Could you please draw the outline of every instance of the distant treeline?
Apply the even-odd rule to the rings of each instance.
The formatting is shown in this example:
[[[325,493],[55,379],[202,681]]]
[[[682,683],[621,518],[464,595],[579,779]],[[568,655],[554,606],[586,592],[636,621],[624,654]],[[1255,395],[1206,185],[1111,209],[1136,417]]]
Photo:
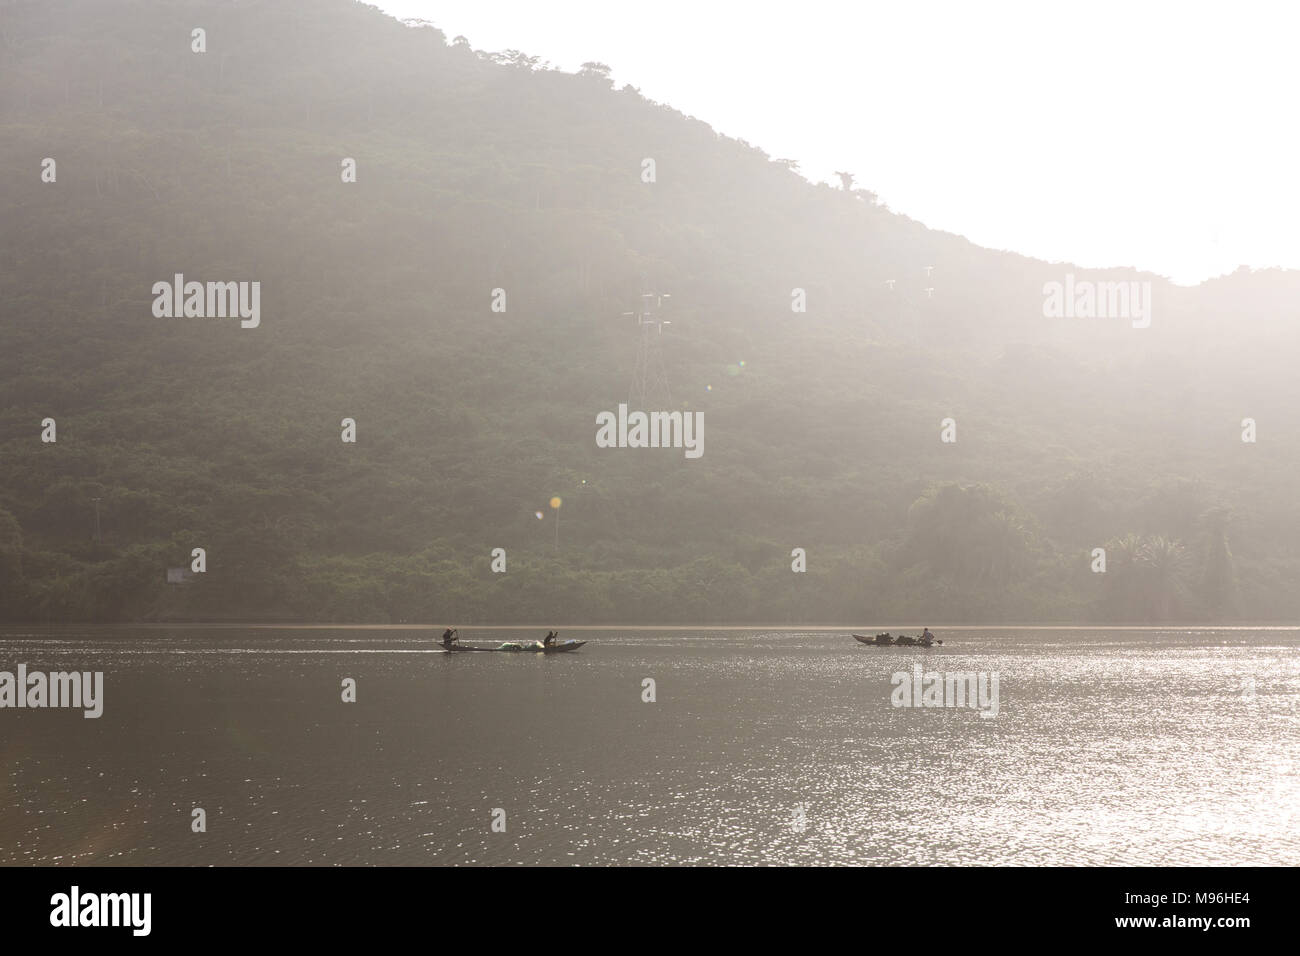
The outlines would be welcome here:
[[[1240,273],[1187,291],[1154,278],[1152,324],[1044,317],[1042,286],[1079,270],[979,248],[890,211],[849,179],[812,185],[786,162],[611,82],[601,63],[563,74],[520,52],[484,53],[348,0],[254,4],[55,1],[10,9],[0,37],[0,303],[0,619],[13,621],[280,620],[395,622],[1106,622],[1298,619],[1300,429],[1293,410],[1294,320],[1277,303],[1300,301],[1294,273]],[[705,413],[706,453],[596,447],[596,415],[630,398],[640,330],[627,316],[644,292],[669,293],[671,325],[654,334],[669,385],[660,404]],[[260,324],[242,329],[238,318],[154,317],[152,288],[179,273],[198,282],[260,282]],[[195,547],[205,550],[206,571],[169,585],[167,569],[188,567]],[[193,27],[206,28],[207,53],[191,52]],[[1245,417],[1260,423],[1257,443],[1240,440]],[[343,419],[356,421],[356,443],[340,441]],[[939,441],[945,418],[956,422],[956,443]],[[492,549],[505,549],[506,572],[491,570]],[[43,182],[41,158],[56,160],[57,178]],[[57,441],[41,441],[44,420],[56,422]]]

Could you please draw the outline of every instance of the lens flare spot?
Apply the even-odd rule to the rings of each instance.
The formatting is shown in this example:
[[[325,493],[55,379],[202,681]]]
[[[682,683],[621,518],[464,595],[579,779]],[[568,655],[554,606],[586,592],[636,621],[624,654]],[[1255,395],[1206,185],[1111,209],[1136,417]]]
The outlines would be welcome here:
[[[551,498],[549,504],[552,509],[559,509],[562,504],[562,499],[557,496]]]

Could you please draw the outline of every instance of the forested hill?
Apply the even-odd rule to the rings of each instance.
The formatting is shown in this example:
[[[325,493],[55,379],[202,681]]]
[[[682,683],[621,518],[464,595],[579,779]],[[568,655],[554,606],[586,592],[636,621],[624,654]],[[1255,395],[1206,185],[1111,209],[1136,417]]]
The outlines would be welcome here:
[[[1300,510],[1294,490],[1300,455],[1292,366],[1300,282],[1296,273],[1245,270],[1189,290],[1122,268],[1104,274],[977,247],[889,210],[870,192],[871,169],[855,169],[856,183],[810,184],[788,163],[611,81],[599,62],[569,75],[516,50],[491,54],[348,0],[253,2],[44,0],[0,4],[0,613],[7,620],[263,619],[445,622],[736,622],[1294,620],[1300,615]],[[631,318],[645,292],[668,294],[651,342],[668,384],[653,408],[704,413],[704,455],[691,460],[678,449],[597,448],[596,415],[629,400],[642,333]],[[1123,318],[1045,317],[1044,283],[1150,281],[1150,328]],[[155,284],[184,281],[261,283],[259,320],[157,316]],[[189,565],[193,548],[204,548],[207,571],[168,585],[165,570]],[[1042,155],[1007,160],[1046,165],[1071,144],[1044,137]],[[507,572],[492,572],[492,549],[505,549]],[[1093,573],[1096,547],[1107,548],[1107,573]],[[1257,442],[1242,442],[1244,418],[1257,421]],[[341,441],[344,418],[356,421],[356,443]],[[807,572],[792,572],[795,548],[805,549]],[[941,421],[951,418],[957,441],[941,442]]]

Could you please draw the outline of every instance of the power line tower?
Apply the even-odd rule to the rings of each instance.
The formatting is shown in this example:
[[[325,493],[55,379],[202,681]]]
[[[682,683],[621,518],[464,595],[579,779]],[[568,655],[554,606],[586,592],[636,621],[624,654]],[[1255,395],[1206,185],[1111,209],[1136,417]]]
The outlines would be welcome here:
[[[906,327],[909,331],[909,339],[914,346],[922,343],[922,329],[926,319],[932,317],[933,307],[932,303],[935,287],[929,285],[920,289],[925,295],[915,300],[901,288],[896,288],[896,279],[887,279],[884,283],[891,294],[895,304],[894,315],[899,321],[899,328]],[[931,277],[935,266],[925,266],[926,276]]]
[[[648,410],[651,403],[658,403],[658,407],[666,409],[671,407],[672,401],[661,349],[663,326],[671,324],[671,320],[663,318],[664,304],[672,297],[667,294],[642,293],[638,312],[624,312],[623,317],[631,317],[635,323],[637,335],[637,349],[632,382],[629,392],[629,407],[640,410]]]

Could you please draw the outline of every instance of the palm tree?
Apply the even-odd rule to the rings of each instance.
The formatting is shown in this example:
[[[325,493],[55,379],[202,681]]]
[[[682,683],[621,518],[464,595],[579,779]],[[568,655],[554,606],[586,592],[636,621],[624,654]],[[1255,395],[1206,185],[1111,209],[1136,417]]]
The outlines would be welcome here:
[[[1114,620],[1125,621],[1137,620],[1143,616],[1142,603],[1143,583],[1141,556],[1144,542],[1141,536],[1131,532],[1119,538],[1113,538],[1106,542],[1105,549],[1107,556],[1106,579],[1106,606],[1107,616]]]
[[[1231,516],[1225,508],[1213,508],[1201,517],[1206,526],[1206,542],[1200,586],[1200,596],[1209,615],[1213,619],[1234,616],[1237,610],[1237,593],[1233,560],[1226,539],[1226,526]]]
[[[1191,568],[1191,554],[1181,542],[1160,536],[1152,536],[1145,540],[1139,555],[1140,565],[1143,569],[1145,604],[1157,621],[1169,621],[1185,605],[1189,592],[1188,582]]]

